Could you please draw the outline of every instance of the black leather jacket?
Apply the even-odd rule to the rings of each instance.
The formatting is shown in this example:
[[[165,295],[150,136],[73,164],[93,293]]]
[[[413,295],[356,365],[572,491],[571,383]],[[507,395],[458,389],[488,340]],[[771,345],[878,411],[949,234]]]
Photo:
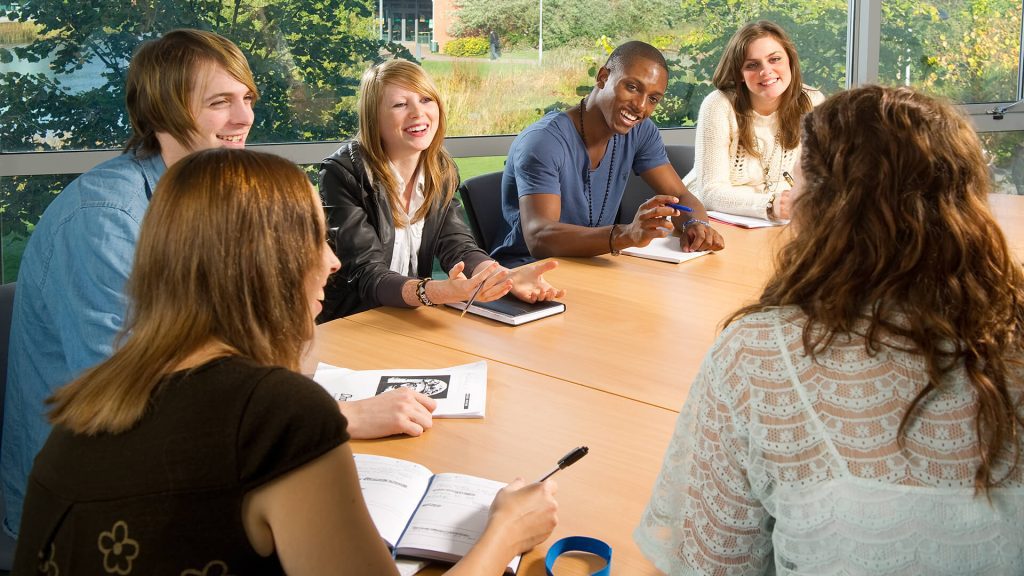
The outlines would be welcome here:
[[[402,298],[402,287],[411,278],[389,270],[395,238],[395,229],[387,195],[370,184],[358,142],[349,140],[321,163],[319,177],[321,198],[326,210],[332,245],[342,265],[341,270],[330,278],[325,289],[324,309],[317,320],[323,322],[383,305],[409,308]],[[490,259],[476,244],[468,227],[463,220],[461,203],[454,199],[443,206],[439,199],[426,216],[417,264],[418,271],[425,275],[432,270],[435,256],[446,271],[460,261],[464,261],[467,276],[481,263]]]

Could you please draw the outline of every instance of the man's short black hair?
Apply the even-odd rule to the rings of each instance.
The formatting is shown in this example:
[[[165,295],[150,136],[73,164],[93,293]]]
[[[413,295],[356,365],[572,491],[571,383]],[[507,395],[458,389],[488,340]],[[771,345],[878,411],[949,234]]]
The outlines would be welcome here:
[[[665,71],[667,76],[669,70],[667,63],[662,53],[652,45],[641,41],[628,41],[615,48],[609,57],[604,67],[611,71],[616,71],[638,59],[645,59],[660,65]]]

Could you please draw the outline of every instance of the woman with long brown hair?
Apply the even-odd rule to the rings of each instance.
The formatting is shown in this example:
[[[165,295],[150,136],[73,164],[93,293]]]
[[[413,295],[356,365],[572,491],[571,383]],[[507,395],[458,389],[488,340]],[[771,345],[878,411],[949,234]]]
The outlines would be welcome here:
[[[967,120],[950,105],[907,89],[869,86],[834,95],[803,121],[802,157],[794,175],[793,238],[781,251],[775,270],[758,302],[737,311],[707,356],[680,417],[651,501],[634,537],[661,569],[671,573],[763,573],[773,566],[777,574],[1024,574],[1024,274],[986,204],[991,184],[979,140]]]
[[[745,25],[730,38],[711,81],[717,90],[708,95],[701,104],[696,129],[694,168],[683,179],[684,184],[701,199],[708,209],[734,214],[775,220],[789,218],[790,185],[786,178],[799,154],[799,123],[801,117],[824,99],[820,91],[803,85],[797,49],[782,27],[770,21],[759,21]]]
[[[307,362],[326,279],[340,264],[326,243],[326,227],[319,198],[303,172],[287,160],[263,153],[223,149],[196,153],[178,162],[164,175],[142,225],[128,292],[131,302],[129,319],[114,355],[56,393],[50,400],[54,429],[32,468],[14,570],[18,574],[398,574],[363,502],[343,416],[330,395],[299,372]],[[499,492],[481,542],[449,573],[500,574],[510,559],[548,537],[555,524],[554,485],[516,482]]]

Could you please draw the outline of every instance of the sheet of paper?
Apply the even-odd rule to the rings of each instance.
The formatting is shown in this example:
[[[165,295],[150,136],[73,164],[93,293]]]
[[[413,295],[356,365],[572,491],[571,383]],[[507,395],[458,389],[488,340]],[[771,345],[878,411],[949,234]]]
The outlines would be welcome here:
[[[409,550],[419,554],[443,557],[459,558],[465,556],[473,545],[481,536],[487,523],[490,506],[496,494],[505,484],[501,482],[459,474],[437,474],[434,479],[400,542],[399,551]],[[519,562],[518,556],[508,565],[514,572]]]
[[[423,495],[430,483],[432,473],[427,468],[414,462],[374,455],[354,454],[355,463],[363,496],[373,521],[381,537],[393,548],[400,537]]]
[[[751,229],[756,228],[762,228],[785,225],[789,220],[781,221],[770,221],[764,218],[759,218],[729,214],[716,211],[707,211],[709,217],[717,221],[742,227]]]
[[[338,401],[362,400],[401,387],[410,388],[433,398],[438,404],[432,416],[440,418],[483,418],[486,410],[487,366],[485,360],[474,363],[439,369],[396,369],[355,371],[320,363],[313,378]]]
[[[627,255],[675,263],[679,263],[691,260],[707,254],[707,251],[686,253],[682,251],[679,244],[680,240],[679,237],[671,235],[665,238],[657,238],[653,240],[645,247],[634,247],[623,249],[622,253]]]
[[[423,560],[418,560],[406,558],[398,558],[396,561],[396,567],[398,568],[399,576],[413,576],[426,567],[429,563],[429,561]]]

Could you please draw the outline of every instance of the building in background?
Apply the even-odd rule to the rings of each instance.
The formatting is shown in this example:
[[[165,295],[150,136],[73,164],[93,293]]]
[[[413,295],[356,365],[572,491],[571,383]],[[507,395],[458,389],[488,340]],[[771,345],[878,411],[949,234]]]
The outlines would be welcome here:
[[[453,0],[379,0],[378,9],[383,11],[383,23],[381,34],[383,39],[406,44],[415,55],[417,43],[421,50],[443,51],[445,45],[451,38],[447,31],[456,10]]]

